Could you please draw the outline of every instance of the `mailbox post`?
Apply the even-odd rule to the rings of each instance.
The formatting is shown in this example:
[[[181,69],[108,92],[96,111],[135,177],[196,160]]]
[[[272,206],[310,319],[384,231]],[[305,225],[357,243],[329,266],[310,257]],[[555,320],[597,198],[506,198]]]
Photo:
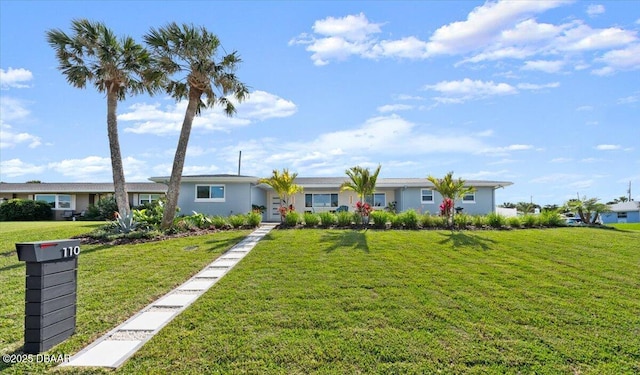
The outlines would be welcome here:
[[[46,351],[57,344],[63,341],[74,333],[76,322],[77,261],[80,250],[80,240],[72,240],[66,239],[24,243],[16,243],[16,248],[19,260],[26,262],[26,274],[24,352],[34,354]]]

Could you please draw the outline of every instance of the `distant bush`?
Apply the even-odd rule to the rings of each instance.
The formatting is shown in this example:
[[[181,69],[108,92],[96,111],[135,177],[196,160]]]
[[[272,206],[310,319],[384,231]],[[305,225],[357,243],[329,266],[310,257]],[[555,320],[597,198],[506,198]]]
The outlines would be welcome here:
[[[437,226],[436,223],[436,219],[435,221],[436,216],[434,216],[427,212],[420,217],[420,223],[423,228],[433,228]]]
[[[338,213],[337,214],[337,225],[341,227],[345,227],[350,226],[353,220],[354,216],[354,214],[359,216],[359,214],[355,213],[347,212],[343,211]]]
[[[519,217],[515,216],[516,217],[509,217],[507,220],[507,224],[512,228],[520,228],[521,226],[521,221]]]
[[[230,225],[227,219],[221,216],[215,216],[211,218],[211,223],[214,228],[219,229],[225,229],[229,227]]]
[[[553,227],[564,226],[565,222],[557,211],[548,210],[542,212],[539,216],[539,221],[540,225],[547,227]]]
[[[466,229],[467,226],[472,224],[472,218],[469,214],[459,213],[454,216],[454,226],[459,229]]]
[[[477,215],[472,217],[472,225],[476,228],[483,228],[486,224],[486,218],[485,216]]]
[[[246,219],[245,215],[238,214],[236,215],[232,215],[228,218],[230,225],[234,228],[239,228],[245,225]]]
[[[300,214],[294,211],[291,211],[286,214],[284,223],[286,224],[284,225],[291,227],[295,227],[301,221],[300,216]]]
[[[100,199],[97,203],[89,206],[85,212],[84,219],[89,220],[97,221],[110,220],[114,220],[114,213],[119,211],[118,210],[117,204],[114,196],[104,198]]]
[[[44,201],[37,201],[21,199],[12,199],[0,205],[0,221],[29,221],[50,220],[53,216],[50,204]]]
[[[309,212],[305,212],[303,216],[303,220],[306,226],[309,227],[314,227],[319,225],[321,220],[319,215],[314,213]]]
[[[488,215],[487,216],[487,223],[490,227],[498,229],[506,226],[507,222],[505,217],[501,215],[494,212],[493,212]]]
[[[392,214],[386,211],[378,210],[374,211],[369,215],[373,224],[374,228],[381,229],[385,229],[386,225],[389,220],[389,218]]]
[[[402,218],[400,215],[390,215],[390,219],[389,219],[391,226],[391,228],[395,229],[399,229],[403,227],[403,223]]]
[[[419,225],[419,217],[416,211],[412,209],[405,211],[398,215],[401,222],[405,229],[418,229]]]
[[[539,223],[537,216],[529,214],[525,215],[521,218],[521,224],[526,228],[531,228],[537,226]]]
[[[321,224],[322,227],[327,228],[331,226],[336,225],[337,221],[337,218],[335,214],[330,212],[322,212],[318,214],[320,218]]]
[[[246,217],[247,225],[250,227],[254,228],[260,226],[260,225],[262,221],[262,213],[258,211],[252,211],[251,213],[247,214],[247,219]]]

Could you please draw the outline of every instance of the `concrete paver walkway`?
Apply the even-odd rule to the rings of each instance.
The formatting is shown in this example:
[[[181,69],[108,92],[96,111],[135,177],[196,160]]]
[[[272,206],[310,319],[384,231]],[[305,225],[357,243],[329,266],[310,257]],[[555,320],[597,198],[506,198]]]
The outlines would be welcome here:
[[[247,255],[257,243],[262,238],[275,227],[275,223],[263,223],[261,226],[228,251],[186,282],[149,305],[123,323],[106,334],[73,356],[67,361],[59,366],[88,366],[118,368],[151,338],[212,286]]]

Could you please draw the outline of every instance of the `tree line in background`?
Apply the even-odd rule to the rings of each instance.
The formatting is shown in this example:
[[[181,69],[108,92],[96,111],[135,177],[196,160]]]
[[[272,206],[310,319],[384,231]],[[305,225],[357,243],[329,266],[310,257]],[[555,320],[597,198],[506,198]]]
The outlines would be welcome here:
[[[202,109],[222,106],[228,117],[237,112],[230,98],[240,102],[248,96],[248,87],[236,77],[235,72],[241,60],[237,51],[219,57],[220,42],[218,38],[203,27],[196,27],[192,25],[171,23],[158,29],[153,28],[143,37],[146,47],[138,43],[130,36],[118,37],[103,23],[80,19],[72,21],[70,35],[57,28],[47,31],[47,41],[54,50],[59,63],[58,68],[72,86],[83,89],[90,83],[98,92],[105,93],[107,98],[107,128],[117,211],[122,220],[131,220],[130,205],[128,201],[117,126],[117,104],[129,96],[145,93],[152,95],[161,92],[168,94],[177,101],[187,99],[188,103],[176,149],[161,226],[165,230],[172,226],[176,213],[180,185],[187,147],[194,118],[201,113]]]

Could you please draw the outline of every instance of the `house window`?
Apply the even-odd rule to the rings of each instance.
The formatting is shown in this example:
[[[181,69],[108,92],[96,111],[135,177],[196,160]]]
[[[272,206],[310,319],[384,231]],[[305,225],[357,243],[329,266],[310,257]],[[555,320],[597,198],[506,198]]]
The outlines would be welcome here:
[[[466,194],[465,194],[462,199],[463,203],[475,203],[475,192],[470,193]]]
[[[423,204],[426,203],[434,203],[434,194],[432,189],[421,189],[421,201]]]
[[[45,201],[50,205],[52,209],[74,209],[73,200],[71,195],[55,194],[35,194],[35,201]]]
[[[225,202],[225,185],[196,185],[196,201],[219,202]]]
[[[627,212],[618,212],[617,214],[617,218],[620,219],[626,219],[627,217]]]
[[[305,194],[305,207],[338,207],[338,194]]]
[[[153,202],[157,202],[160,198],[160,194],[139,194],[139,205],[149,204]]]
[[[385,193],[375,193],[366,197],[365,198],[365,202],[370,204],[371,206],[376,207],[385,207],[386,205],[386,198]]]

